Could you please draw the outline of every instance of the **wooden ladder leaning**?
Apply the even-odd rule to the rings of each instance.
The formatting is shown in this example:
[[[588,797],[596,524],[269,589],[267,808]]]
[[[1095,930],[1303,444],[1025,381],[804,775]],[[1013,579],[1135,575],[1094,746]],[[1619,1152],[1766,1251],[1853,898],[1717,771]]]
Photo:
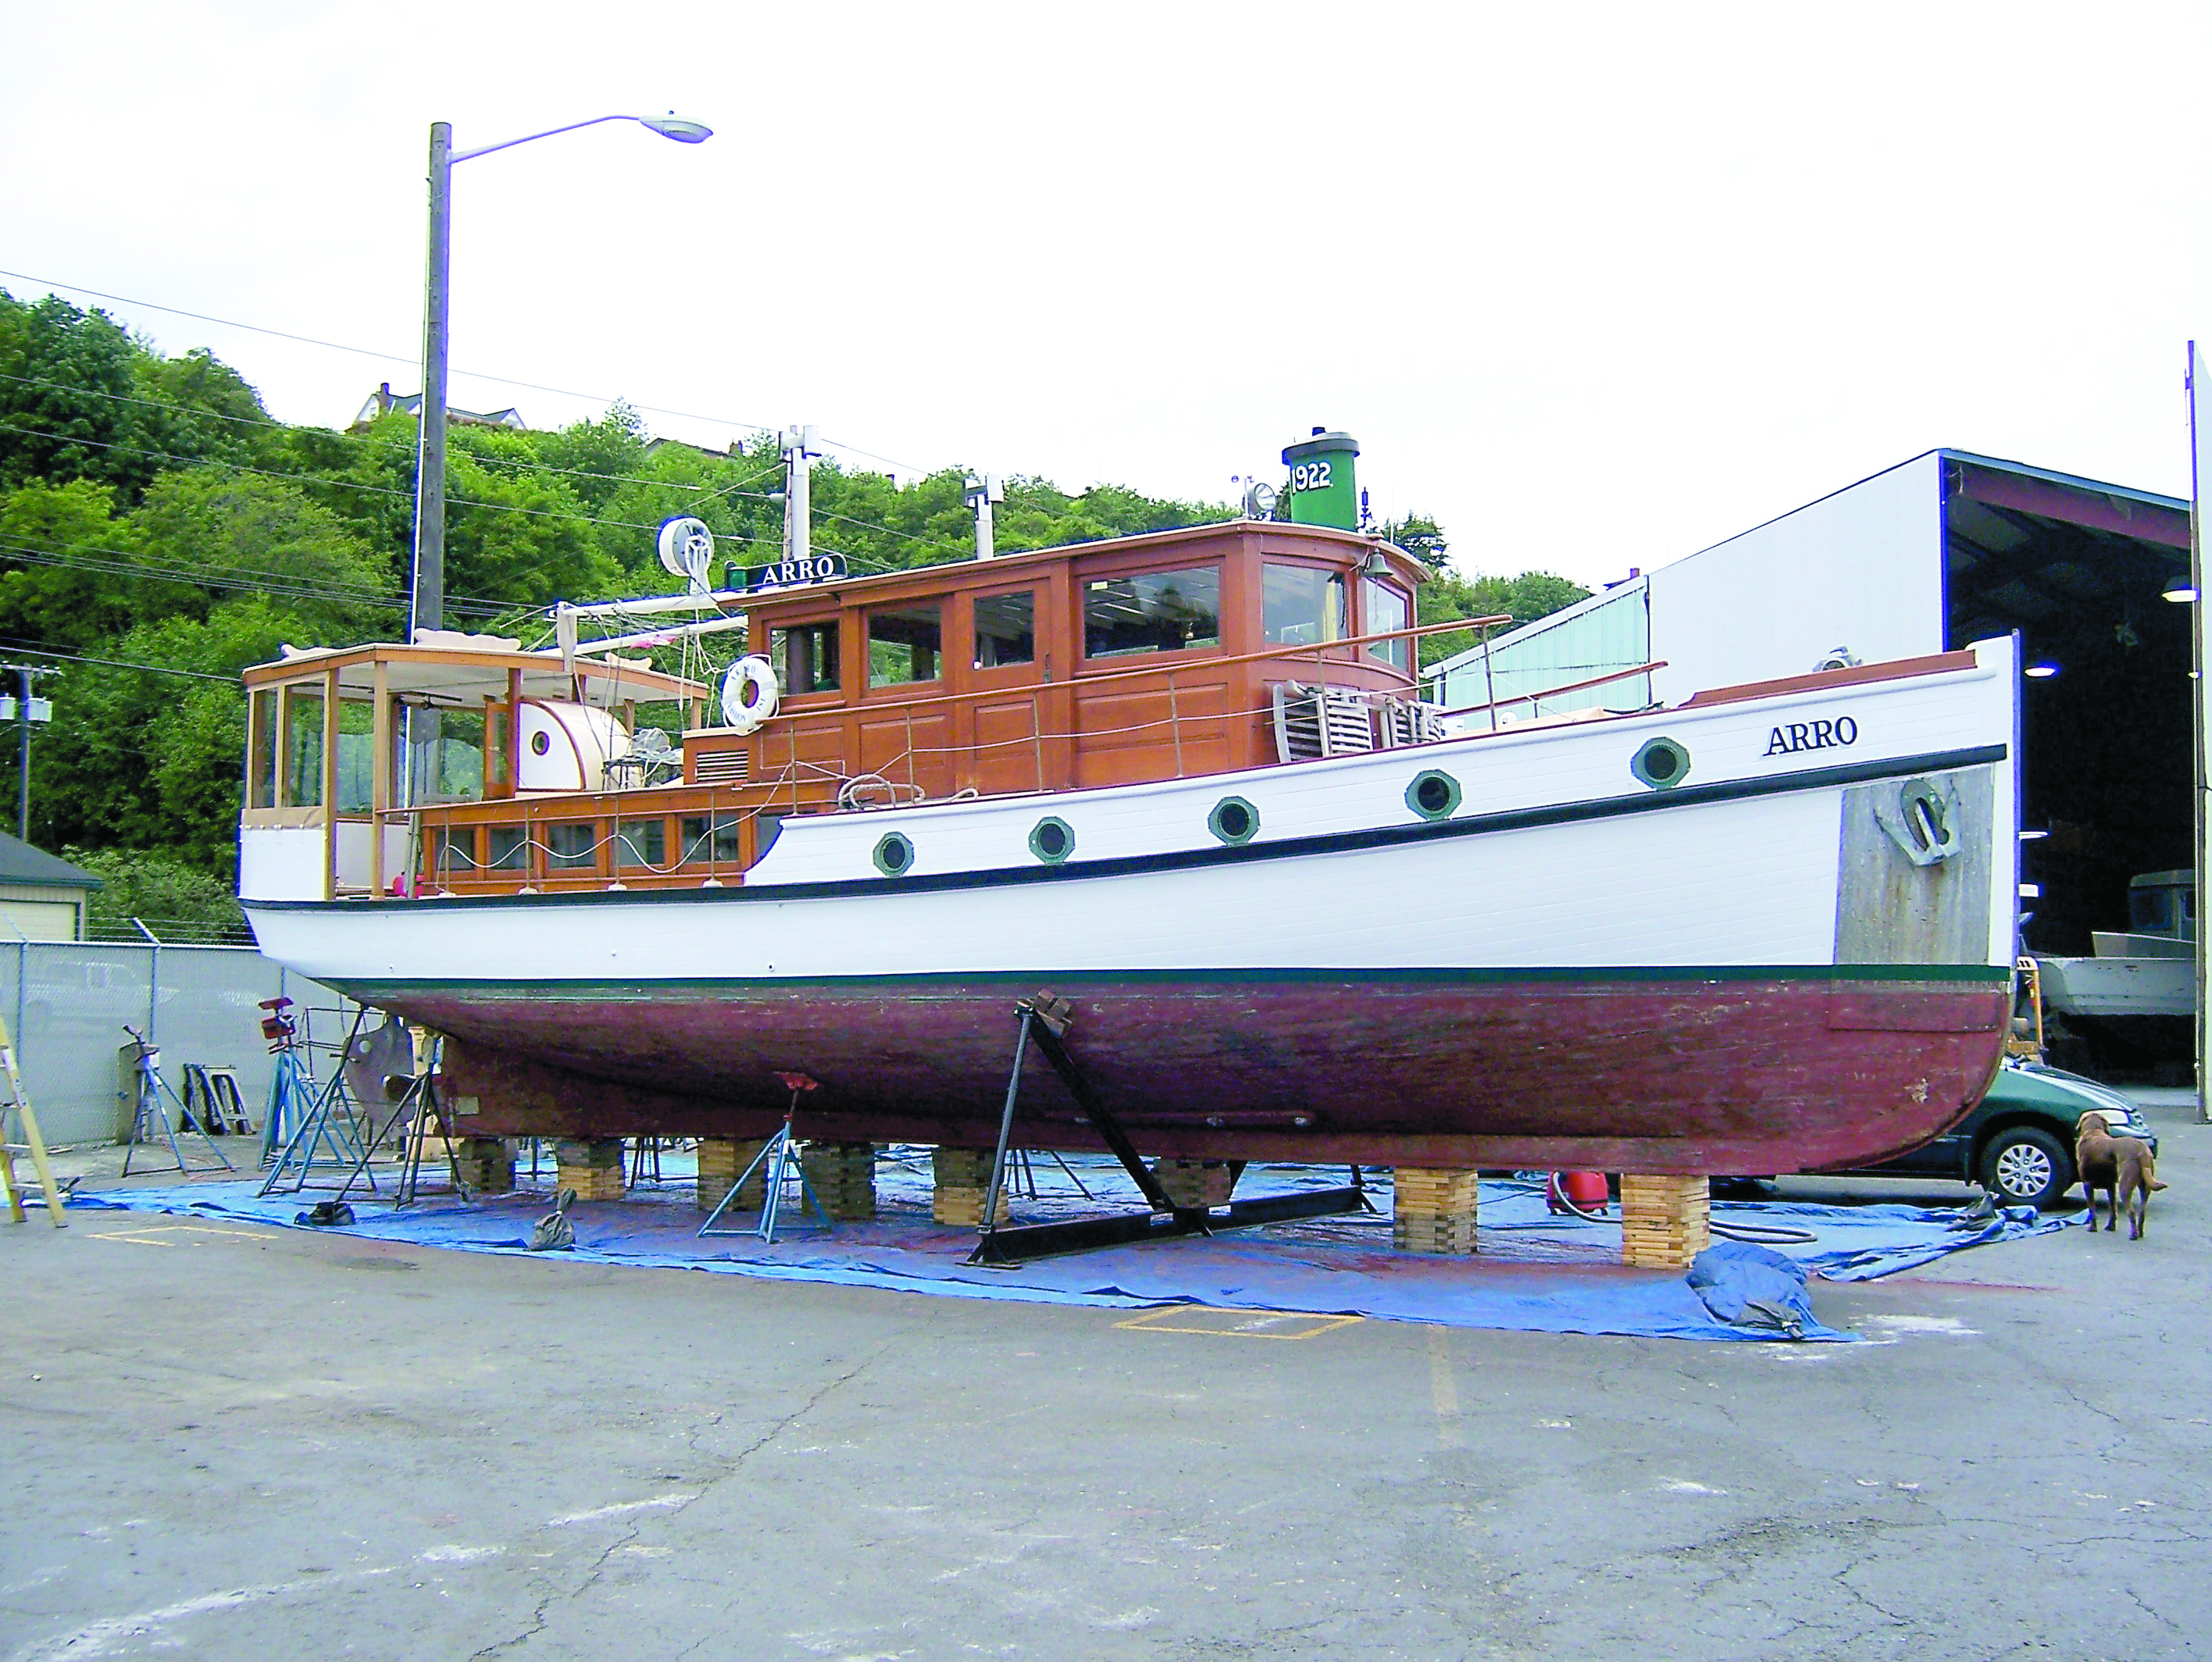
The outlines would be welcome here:
[[[19,1151],[30,1153],[45,1198],[49,1219],[56,1228],[66,1227],[63,1198],[53,1175],[47,1152],[31,1102],[22,1087],[13,1044],[3,1017],[0,1019],[0,1070],[3,1070],[9,1097],[0,1104],[0,1185],[12,1222],[27,1222],[13,1157]]]

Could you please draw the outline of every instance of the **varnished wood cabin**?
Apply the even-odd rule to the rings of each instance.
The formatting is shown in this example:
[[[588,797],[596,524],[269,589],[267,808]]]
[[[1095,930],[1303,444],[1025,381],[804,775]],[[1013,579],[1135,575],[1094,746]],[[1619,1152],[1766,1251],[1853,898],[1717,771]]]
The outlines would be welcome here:
[[[789,816],[975,794],[1055,792],[1225,771],[1435,737],[1434,715],[1417,704],[1413,593],[1426,572],[1401,549],[1364,535],[1310,525],[1242,520],[760,592],[743,602],[749,651],[773,664],[781,707],[751,733],[721,726],[713,689],[612,654],[522,652],[517,642],[455,635],[296,655],[246,672],[252,707],[240,892],[269,898],[531,892],[739,883]]]

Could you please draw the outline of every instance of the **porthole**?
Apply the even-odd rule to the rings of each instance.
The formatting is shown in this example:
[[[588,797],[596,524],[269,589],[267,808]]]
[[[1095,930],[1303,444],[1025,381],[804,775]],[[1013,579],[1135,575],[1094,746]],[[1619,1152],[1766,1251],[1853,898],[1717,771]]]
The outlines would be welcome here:
[[[874,846],[873,861],[878,870],[887,876],[899,877],[910,870],[915,858],[914,846],[903,834],[891,833],[882,837]]]
[[[1426,820],[1439,821],[1450,817],[1462,801],[1462,787],[1454,777],[1440,770],[1427,769],[1418,774],[1407,787],[1404,797],[1409,809]]]
[[[542,757],[549,754],[550,747],[550,733],[542,729],[532,733],[530,741],[530,748],[533,755]]]
[[[1690,771],[1691,757],[1686,747],[1671,738],[1656,737],[1644,743],[1631,761],[1632,771],[1638,779],[1653,789],[1666,789],[1679,785]]]
[[[1257,809],[1246,799],[1234,796],[1222,798],[1214,807],[1208,816],[1208,828],[1215,837],[1225,845],[1237,846],[1249,842],[1257,833],[1260,822]]]
[[[1039,860],[1048,864],[1060,864],[1068,858],[1074,846],[1074,832],[1066,822],[1055,816],[1048,816],[1037,822],[1029,834],[1028,844],[1032,854]]]

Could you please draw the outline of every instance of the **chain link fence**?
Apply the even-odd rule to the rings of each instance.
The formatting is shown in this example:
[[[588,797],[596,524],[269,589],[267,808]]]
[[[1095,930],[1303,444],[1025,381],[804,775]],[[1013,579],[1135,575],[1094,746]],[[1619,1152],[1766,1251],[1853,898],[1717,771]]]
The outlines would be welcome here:
[[[232,1069],[247,1113],[258,1129],[263,1119],[274,1068],[260,1029],[263,999],[292,998],[305,1035],[319,1046],[342,1043],[356,1007],[332,990],[284,969],[249,946],[160,944],[140,941],[0,943],[0,1006],[15,1038],[19,1070],[47,1142],[55,1145],[115,1143],[128,1132],[134,1102],[127,1024],[161,1048],[163,1077],[181,1095],[187,1064]]]

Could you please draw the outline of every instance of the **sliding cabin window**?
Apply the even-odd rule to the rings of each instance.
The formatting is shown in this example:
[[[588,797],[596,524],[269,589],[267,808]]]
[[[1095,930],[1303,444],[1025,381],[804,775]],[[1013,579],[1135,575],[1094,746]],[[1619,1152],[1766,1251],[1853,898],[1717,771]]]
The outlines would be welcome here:
[[[837,689],[841,685],[837,622],[831,621],[770,629],[769,658],[780,678],[784,694],[793,696]]]
[[[720,814],[711,816],[685,816],[679,822],[680,860],[684,864],[735,864],[742,862],[741,829],[743,816],[732,814]]]
[[[1405,593],[1396,588],[1369,578],[1363,582],[1364,634],[1376,634],[1410,628],[1411,604]],[[1367,649],[1368,656],[1401,671],[1408,670],[1411,643],[1402,637],[1394,640],[1371,643]]]
[[[487,828],[487,849],[486,869],[495,870],[527,870],[528,836],[525,827],[518,825],[495,825]]]
[[[325,698],[320,691],[298,687],[286,688],[283,707],[283,806],[294,808],[319,807],[323,804]]]
[[[1262,585],[1264,638],[1270,645],[1304,646],[1324,644],[1343,639],[1349,632],[1346,579],[1341,574],[1314,567],[1270,561],[1264,564]]]
[[[254,809],[271,809],[276,806],[278,741],[276,710],[278,694],[273,688],[254,690],[251,698],[247,807]]]
[[[469,827],[433,827],[430,831],[434,870],[441,876],[473,872],[479,868],[475,852],[476,828]]]
[[[547,870],[553,871],[593,870],[597,867],[597,826],[594,822],[556,823],[544,827]]]
[[[939,678],[942,642],[941,604],[930,600],[877,610],[867,614],[868,686],[873,688],[933,682]]]
[[[1091,658],[1115,658],[1219,646],[1219,567],[1203,567],[1088,579],[1084,585],[1085,652]]]
[[[980,597],[974,600],[974,669],[980,670],[1011,665],[1034,664],[1036,658],[1035,622],[1036,599],[1033,589]]]
[[[661,868],[667,864],[665,848],[665,821],[659,818],[623,822],[620,822],[615,849],[617,869]]]

